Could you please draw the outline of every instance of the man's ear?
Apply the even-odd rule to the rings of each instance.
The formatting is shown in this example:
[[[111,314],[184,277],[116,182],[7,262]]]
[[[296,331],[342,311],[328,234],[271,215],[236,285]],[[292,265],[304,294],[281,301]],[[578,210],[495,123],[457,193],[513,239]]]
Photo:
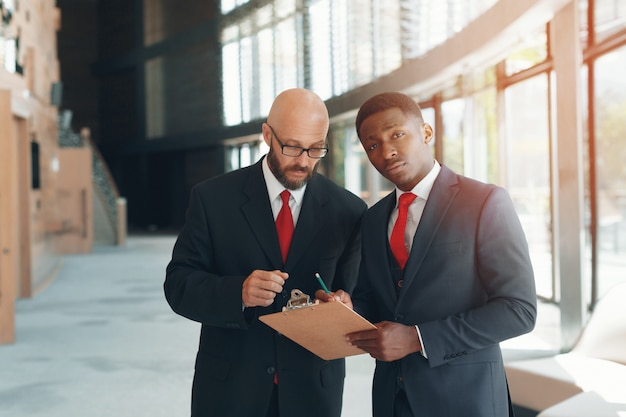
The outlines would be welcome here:
[[[271,146],[272,133],[267,123],[263,123],[262,126],[262,135],[265,142],[268,147],[272,147]]]
[[[422,127],[423,131],[424,141],[424,143],[428,144],[433,140],[434,136],[433,130],[431,125],[427,123],[424,123]]]

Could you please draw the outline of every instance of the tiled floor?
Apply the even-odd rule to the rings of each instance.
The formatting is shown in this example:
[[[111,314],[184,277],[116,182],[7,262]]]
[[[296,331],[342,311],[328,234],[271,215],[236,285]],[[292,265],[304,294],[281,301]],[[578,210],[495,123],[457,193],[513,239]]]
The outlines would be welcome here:
[[[16,344],[0,346],[0,417],[183,417],[189,415],[190,389],[199,330],[199,325],[174,314],[164,300],[162,289],[165,268],[175,239],[171,236],[131,236],[124,247],[96,246],[92,254],[66,256],[61,271],[51,285],[34,298],[18,300],[16,304]],[[370,415],[370,392],[373,361],[367,354],[348,358],[343,417],[361,417]],[[556,333],[555,320],[559,311],[542,307],[537,328],[533,333],[503,343],[506,355],[517,356],[521,350],[550,349]]]

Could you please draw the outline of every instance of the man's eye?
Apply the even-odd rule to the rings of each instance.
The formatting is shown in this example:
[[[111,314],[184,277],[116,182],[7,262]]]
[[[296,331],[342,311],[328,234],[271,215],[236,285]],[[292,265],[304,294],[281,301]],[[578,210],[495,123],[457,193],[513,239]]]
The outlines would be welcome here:
[[[394,133],[393,137],[395,138],[399,138],[405,135],[404,132],[397,132],[395,133]]]
[[[378,144],[373,144],[367,149],[372,150],[373,150],[377,148],[378,146]]]

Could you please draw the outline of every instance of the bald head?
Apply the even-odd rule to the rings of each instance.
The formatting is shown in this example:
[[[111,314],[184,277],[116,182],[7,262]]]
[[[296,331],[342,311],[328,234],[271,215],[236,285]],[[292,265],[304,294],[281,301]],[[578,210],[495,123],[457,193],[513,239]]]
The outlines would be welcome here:
[[[323,136],[325,136],[329,125],[329,118],[327,109],[324,103],[320,97],[311,91],[303,88],[294,88],[283,91],[275,98],[267,118],[267,123],[276,128],[283,127],[288,130],[311,126],[314,129],[319,130],[320,128],[324,130]]]

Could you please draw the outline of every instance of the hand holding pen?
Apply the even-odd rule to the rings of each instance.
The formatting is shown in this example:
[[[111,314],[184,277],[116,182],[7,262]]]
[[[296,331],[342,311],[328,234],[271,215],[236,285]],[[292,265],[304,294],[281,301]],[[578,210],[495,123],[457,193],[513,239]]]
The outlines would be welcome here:
[[[319,283],[322,289],[315,291],[315,298],[322,302],[339,301],[346,305],[352,309],[353,306],[350,295],[346,292],[344,290],[340,289],[334,292],[330,291],[324,282],[319,273],[316,273],[315,276]]]

